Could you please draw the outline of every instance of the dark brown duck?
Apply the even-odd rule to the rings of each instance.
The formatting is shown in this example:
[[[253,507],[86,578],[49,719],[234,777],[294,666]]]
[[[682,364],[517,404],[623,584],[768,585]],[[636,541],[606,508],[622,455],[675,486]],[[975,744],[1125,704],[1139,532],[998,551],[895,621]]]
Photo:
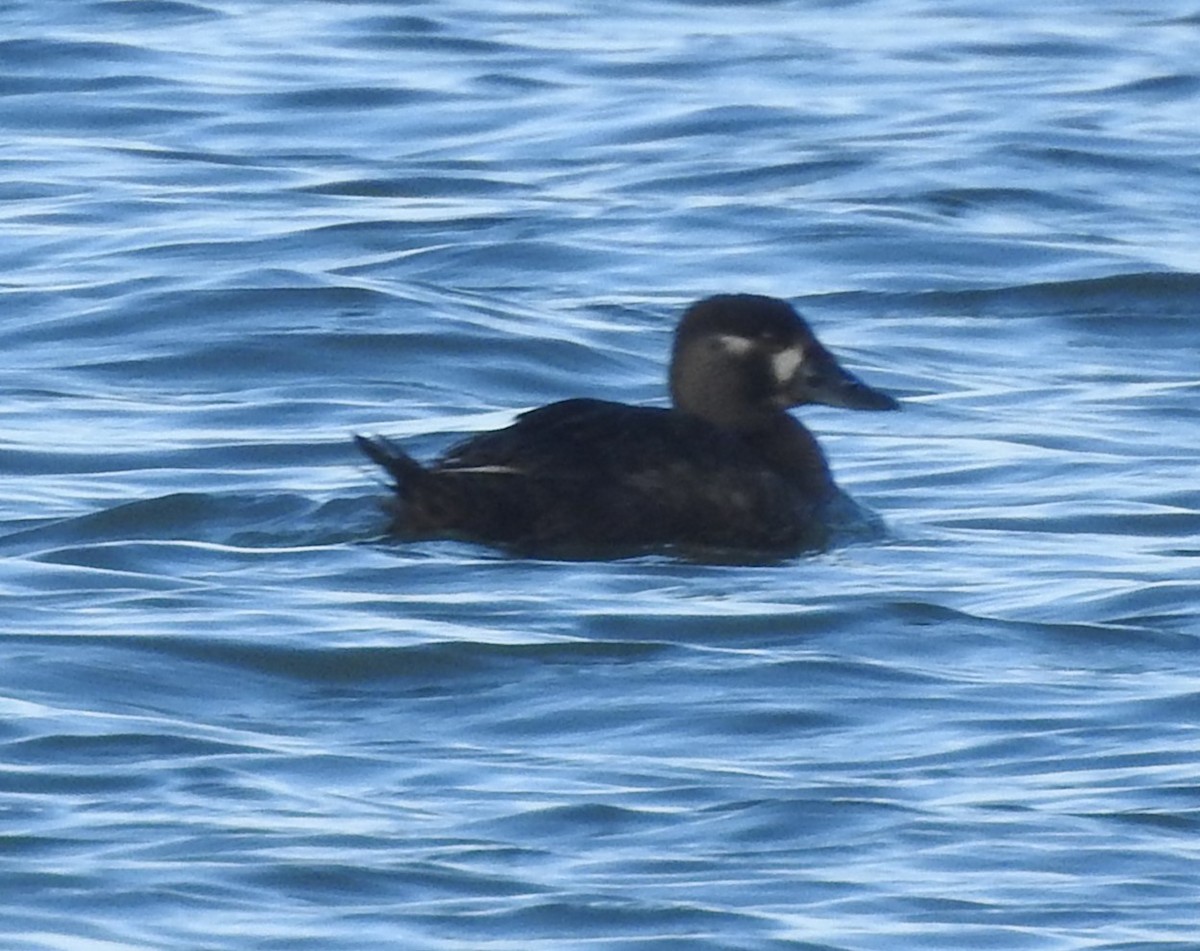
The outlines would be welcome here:
[[[524,552],[594,554],[672,546],[778,553],[819,546],[825,539],[824,513],[840,494],[818,441],[787,409],[814,403],[860,410],[894,410],[900,404],[843,369],[788,302],[758,295],[721,295],[698,301],[685,312],[676,330],[670,368],[671,409],[647,407],[583,398],[564,400],[522,414],[507,428],[470,437],[430,464],[421,464],[387,439],[356,437],[359,447],[394,479],[390,532],[404,538],[459,538],[510,547]]]

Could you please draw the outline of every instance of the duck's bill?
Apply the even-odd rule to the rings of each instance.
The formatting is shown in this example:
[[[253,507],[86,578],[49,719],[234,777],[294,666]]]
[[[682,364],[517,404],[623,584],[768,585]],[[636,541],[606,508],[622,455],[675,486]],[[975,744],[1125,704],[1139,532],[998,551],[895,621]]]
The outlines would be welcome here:
[[[815,401],[828,405],[856,410],[879,411],[891,411],[900,409],[901,405],[895,398],[879,390],[869,386],[847,373],[847,380],[828,395]]]
[[[876,411],[900,410],[901,404],[891,396],[866,384],[856,376],[843,368],[828,351],[808,354],[794,381],[794,395],[798,403],[813,403],[855,410]]]

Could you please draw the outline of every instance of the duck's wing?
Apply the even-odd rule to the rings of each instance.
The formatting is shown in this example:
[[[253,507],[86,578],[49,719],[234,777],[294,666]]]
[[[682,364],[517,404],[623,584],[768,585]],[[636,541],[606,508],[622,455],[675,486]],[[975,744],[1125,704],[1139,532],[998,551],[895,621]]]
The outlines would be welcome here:
[[[474,436],[455,446],[429,471],[440,483],[438,491],[455,494],[457,510],[469,514],[462,523],[469,533],[536,549],[596,545],[644,546],[670,543],[746,547],[774,547],[786,543],[797,530],[791,518],[779,520],[780,513],[793,514],[795,501],[784,480],[764,466],[762,458],[739,439],[698,419],[669,410],[576,398],[527,412],[505,429]]]
[[[478,469],[508,470],[531,477],[595,481],[599,476],[621,480],[638,477],[663,466],[721,467],[732,456],[746,451],[740,442],[699,420],[664,409],[591,399],[570,399],[520,414],[510,427],[473,436],[453,446],[435,466],[440,472]]]

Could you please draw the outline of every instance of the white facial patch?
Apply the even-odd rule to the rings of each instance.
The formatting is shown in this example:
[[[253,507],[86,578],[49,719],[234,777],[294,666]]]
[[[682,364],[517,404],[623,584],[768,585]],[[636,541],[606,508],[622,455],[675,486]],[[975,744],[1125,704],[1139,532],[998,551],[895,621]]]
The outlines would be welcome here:
[[[717,336],[717,339],[720,344],[728,353],[736,355],[743,355],[754,349],[756,345],[752,339],[736,335],[722,334]]]
[[[778,352],[771,359],[772,368],[777,381],[781,385],[791,381],[800,365],[803,363],[804,357],[803,351],[797,347],[791,347]]]

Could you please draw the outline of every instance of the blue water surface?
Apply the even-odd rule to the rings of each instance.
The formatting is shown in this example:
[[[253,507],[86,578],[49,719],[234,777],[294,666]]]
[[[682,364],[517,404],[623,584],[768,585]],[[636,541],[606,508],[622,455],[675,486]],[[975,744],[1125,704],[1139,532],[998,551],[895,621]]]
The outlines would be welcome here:
[[[15,0],[0,11],[0,944],[10,951],[362,951],[973,950],[1162,951],[1200,948],[1200,215],[1200,6],[1180,0],[1135,4],[895,0],[350,2],[238,0]],[[905,401],[899,415],[804,410],[845,489],[886,522],[884,535],[769,564],[706,564],[665,554],[608,561],[529,560],[457,542],[387,543],[379,477],[353,449],[353,432],[387,433],[421,456],[553,398],[587,396],[662,404],[669,335],[682,306],[716,290],[788,297],[851,369]]]

